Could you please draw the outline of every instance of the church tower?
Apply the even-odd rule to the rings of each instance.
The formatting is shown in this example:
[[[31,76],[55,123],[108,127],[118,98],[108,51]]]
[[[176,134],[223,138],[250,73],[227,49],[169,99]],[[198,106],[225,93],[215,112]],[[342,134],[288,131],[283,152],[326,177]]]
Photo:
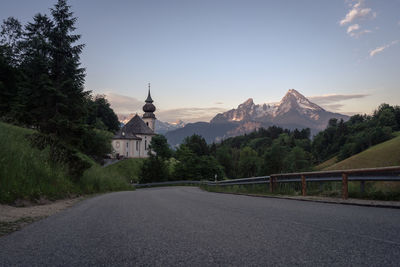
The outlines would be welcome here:
[[[155,129],[155,122],[156,118],[154,114],[156,107],[152,104],[153,102],[150,92],[150,82],[148,85],[148,96],[146,100],[145,99],[146,104],[143,107],[143,111],[145,112],[143,116],[143,120],[150,129],[154,131]]]

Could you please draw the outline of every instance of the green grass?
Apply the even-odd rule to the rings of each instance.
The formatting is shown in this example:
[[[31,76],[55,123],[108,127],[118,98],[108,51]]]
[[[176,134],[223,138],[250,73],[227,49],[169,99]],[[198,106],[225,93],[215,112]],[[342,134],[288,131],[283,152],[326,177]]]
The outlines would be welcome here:
[[[42,196],[46,196],[51,199],[62,198],[68,196],[69,194],[77,191],[77,187],[68,179],[66,168],[59,164],[52,164],[49,160],[49,153],[46,149],[42,151],[32,148],[26,136],[35,132],[34,131],[11,125],[0,122],[0,202],[4,203],[8,203],[18,199],[34,199]]]
[[[81,181],[81,187],[84,193],[93,193],[113,191],[128,190],[135,190],[130,184],[131,180],[134,182],[138,182],[139,177],[138,177],[141,167],[143,163],[143,159],[126,159],[106,167],[102,167],[98,164],[94,164],[90,169],[85,172]]]
[[[316,171],[320,171],[325,169],[337,163],[337,157],[335,156],[330,159],[325,161],[326,162],[323,162],[318,165],[313,167],[313,170]]]
[[[52,163],[49,158],[49,153],[48,149],[41,150],[31,147],[30,143],[26,137],[36,132],[34,130],[23,128],[0,122],[0,203],[11,203],[18,199],[36,200],[41,197],[45,197],[51,200],[64,198],[74,195],[114,191],[121,190],[132,190],[132,186],[129,185],[126,173],[132,174],[136,172],[136,178],[139,167],[129,168],[123,168],[123,170],[129,169],[131,171],[119,171],[112,168],[103,168],[86,155],[82,153],[78,155],[91,163],[92,167],[84,172],[83,176],[79,182],[73,183],[68,175],[67,168],[61,164]]]
[[[114,175],[122,177],[128,182],[132,181],[134,182],[138,182],[139,180],[139,174],[141,167],[143,164],[143,159],[129,158],[131,159],[125,159],[114,164],[108,166],[103,169]]]
[[[360,153],[340,162],[336,163],[337,158],[334,157],[314,167],[314,171],[325,170],[338,170],[364,168],[395,166],[400,165],[400,132],[398,132],[393,139],[387,141],[372,147]],[[359,198],[381,200],[400,200],[400,182],[365,182],[364,192],[361,192],[360,182],[349,182],[349,198]],[[268,185],[249,185],[217,186],[202,186],[203,189],[214,192],[220,192],[265,195],[288,195],[292,196],[301,195],[301,187],[300,183],[278,183],[276,192],[270,193]],[[307,182],[307,195],[314,196],[337,197],[341,197],[341,182],[326,182],[322,183],[316,182]]]
[[[396,133],[396,137],[392,139],[382,143],[374,146],[362,152],[330,166],[323,170],[342,170],[346,169],[369,168],[379,167],[396,166],[400,166],[400,137],[399,133]]]
[[[95,164],[89,169],[84,172],[83,176],[80,181],[80,187],[83,193],[87,194],[96,193],[101,193],[113,191],[134,190],[134,188],[130,185],[128,181],[124,176],[119,173],[109,169],[104,168],[97,164]]]
[[[270,193],[268,184],[260,185],[242,185],[220,186],[215,186],[201,185],[200,188],[210,192],[228,193],[271,196],[301,196],[301,187],[300,183],[284,183],[280,184],[278,183],[275,193]],[[365,192],[361,194],[360,187],[360,182],[349,182],[349,198],[355,198],[377,200],[387,200],[396,201],[400,200],[400,186],[395,187],[390,183],[383,183],[365,182]],[[307,182],[307,196],[335,197],[340,198],[342,193],[341,191],[342,187],[341,182],[326,182],[322,183],[316,182]]]

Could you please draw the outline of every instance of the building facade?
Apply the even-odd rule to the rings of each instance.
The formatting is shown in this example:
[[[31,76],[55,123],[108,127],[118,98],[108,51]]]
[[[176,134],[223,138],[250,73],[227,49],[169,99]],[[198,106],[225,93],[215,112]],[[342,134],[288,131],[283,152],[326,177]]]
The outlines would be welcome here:
[[[144,114],[142,118],[136,114],[130,121],[119,130],[113,138],[112,141],[113,152],[114,156],[118,158],[122,156],[128,158],[144,158],[148,157],[149,150],[149,146],[152,138],[155,134],[155,122],[156,118],[154,114],[156,109],[153,103],[150,92],[150,85],[148,95],[148,96],[143,107]]]

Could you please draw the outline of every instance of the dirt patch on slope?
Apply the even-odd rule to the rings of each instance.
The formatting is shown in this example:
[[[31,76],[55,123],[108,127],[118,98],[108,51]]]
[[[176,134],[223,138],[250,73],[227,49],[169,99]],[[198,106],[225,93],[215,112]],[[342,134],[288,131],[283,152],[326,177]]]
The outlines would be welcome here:
[[[0,205],[0,236],[4,235],[11,232],[18,230],[27,225],[33,222],[43,218],[47,217],[56,213],[73,205],[79,201],[85,198],[83,197],[79,197],[75,198],[55,201],[41,205],[34,205],[30,206],[18,207],[6,205]]]

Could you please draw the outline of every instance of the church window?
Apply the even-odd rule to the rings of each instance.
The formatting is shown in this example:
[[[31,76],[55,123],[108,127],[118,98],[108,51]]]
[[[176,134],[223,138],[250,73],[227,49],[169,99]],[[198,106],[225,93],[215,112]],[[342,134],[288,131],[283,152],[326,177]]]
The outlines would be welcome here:
[[[139,141],[136,141],[136,151],[140,150],[139,149]]]
[[[147,140],[145,140],[145,150],[147,150]]]
[[[149,126],[149,124],[150,123],[146,122],[146,125]]]

